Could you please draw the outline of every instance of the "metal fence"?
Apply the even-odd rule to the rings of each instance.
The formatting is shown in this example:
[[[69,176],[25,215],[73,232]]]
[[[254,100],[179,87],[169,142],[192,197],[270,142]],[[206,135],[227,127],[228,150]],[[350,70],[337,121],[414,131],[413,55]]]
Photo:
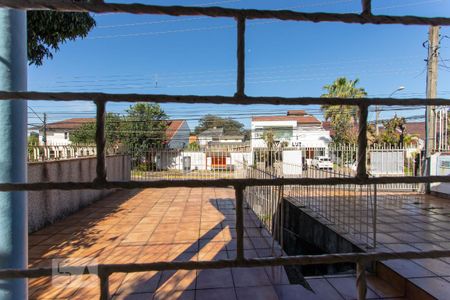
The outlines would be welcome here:
[[[132,158],[133,180],[177,179],[195,179],[245,178],[242,166],[254,166],[261,170],[266,170],[278,163],[277,174],[284,177],[324,178],[323,172],[315,163],[315,159],[320,156],[330,158],[332,162],[332,172],[327,173],[328,177],[354,177],[356,173],[356,161],[358,150],[357,145],[331,145],[327,147],[277,148],[278,149],[258,148],[249,149],[220,147],[193,150],[183,149],[152,148],[137,156],[133,152],[127,151]],[[375,177],[384,176],[419,176],[422,171],[422,155],[420,150],[413,146],[397,147],[386,145],[375,145],[367,149],[367,167],[368,173]],[[390,185],[386,184],[378,187],[382,190],[387,189],[407,190],[412,191],[417,189],[417,185],[411,184],[402,184]]]
[[[132,170],[131,179],[137,181],[158,180],[162,179],[169,180],[208,179],[245,178],[244,168],[251,160],[251,153],[239,148],[217,147],[210,147],[208,148],[195,150],[185,149],[178,149],[156,148],[149,149],[142,154],[137,155],[131,151],[128,152],[132,160]]]
[[[247,19],[268,19],[315,22],[329,21],[334,22],[367,24],[450,25],[450,18],[432,18],[413,16],[394,16],[372,15],[371,10],[371,0],[362,0],[362,10],[360,14],[350,13],[309,13],[285,10],[257,10],[235,9],[216,7],[203,7],[161,6],[142,4],[105,3],[101,0],[97,1],[82,2],[59,0],[50,1],[40,0],[0,0],[0,7],[20,9],[47,9],[61,11],[69,11],[107,13],[159,14],[175,16],[185,16],[200,15],[211,17],[235,18],[237,25],[237,83],[236,94],[230,97],[220,96],[200,96],[119,94],[50,92],[20,92],[0,91],[0,100],[43,100],[66,101],[82,100],[95,102],[97,109],[96,123],[97,165],[97,177],[93,182],[0,183],[0,191],[65,189],[70,190],[85,189],[165,187],[218,187],[233,186],[236,194],[236,221],[237,257],[233,260],[214,261],[160,262],[144,264],[98,265],[101,299],[109,299],[109,277],[116,272],[134,272],[188,269],[198,269],[257,266],[322,264],[344,262],[352,262],[356,264],[356,279],[358,299],[365,299],[367,290],[365,263],[377,260],[397,259],[432,258],[450,256],[450,251],[405,252],[385,253],[332,254],[320,256],[296,256],[247,259],[244,254],[243,194],[245,187],[267,185],[328,185],[351,184],[366,185],[373,184],[450,182],[450,176],[430,176],[368,177],[366,163],[368,107],[374,105],[430,106],[437,105],[450,105],[450,99],[404,99],[400,101],[390,98],[367,98],[363,99],[345,98],[323,98],[313,97],[293,98],[271,97],[249,97],[245,95],[245,27]],[[303,178],[245,179],[150,181],[111,182],[106,180],[105,155],[105,112],[106,102],[133,102],[214,103],[219,104],[228,103],[232,104],[319,105],[356,105],[359,109],[358,150],[357,156],[356,176],[349,178]],[[55,270],[51,268],[24,270],[0,270],[0,278],[27,278],[50,276]],[[85,273],[90,269],[85,266],[74,266],[68,273]]]
[[[363,247],[372,248],[376,247],[376,213],[377,209],[376,196],[376,187],[368,185],[340,184],[338,185],[324,185],[320,186],[308,185],[289,185],[284,187],[284,194],[287,199],[298,206],[305,212],[343,236],[347,238],[356,244]],[[350,178],[342,173],[331,171],[317,171],[315,175],[324,178],[336,177],[340,178]]]
[[[59,160],[73,159],[91,157],[97,157],[97,146],[94,144],[80,145],[76,144],[68,145],[63,145],[54,144],[50,145],[28,145],[28,162],[37,162]],[[119,146],[109,147],[105,149],[106,155],[111,155],[124,154],[128,152],[124,148]]]
[[[424,162],[423,159],[423,154],[420,146],[416,144],[400,146],[396,145],[381,144],[381,145],[376,144],[368,147],[366,151],[366,165],[367,173],[372,177],[408,177],[421,176]],[[333,163],[333,174],[329,177],[355,177],[357,170],[357,165],[358,145],[336,145],[332,144],[327,148],[313,148],[315,147],[302,148],[303,153],[309,166],[315,169],[313,161],[317,154],[329,157]],[[379,190],[388,191],[420,191],[420,185],[416,183],[390,183],[377,185]]]
[[[266,185],[264,186],[258,186],[246,187],[244,195],[244,199],[246,203],[254,212],[260,220],[261,222],[277,241],[282,241],[279,237],[282,225],[282,212],[281,208],[283,196],[283,186]],[[246,170],[246,178],[263,179],[272,179],[277,178],[277,172],[273,169],[262,170],[250,165]]]

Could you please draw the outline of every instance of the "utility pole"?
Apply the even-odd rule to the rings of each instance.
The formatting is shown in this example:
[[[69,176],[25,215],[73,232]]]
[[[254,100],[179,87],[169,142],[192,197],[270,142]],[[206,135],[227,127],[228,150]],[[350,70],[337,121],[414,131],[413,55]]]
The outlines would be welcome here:
[[[430,26],[429,31],[429,37],[428,56],[427,63],[426,94],[426,98],[429,99],[436,98],[437,94],[437,86],[438,66],[439,44],[439,36],[440,26]],[[435,106],[426,106],[426,158],[428,159],[432,153],[435,147],[436,138],[435,125]]]
[[[49,157],[51,155],[48,155],[47,140],[47,115],[48,114],[44,113],[43,118],[43,137],[42,137],[44,145],[42,160],[45,161],[47,156]]]
[[[46,148],[47,144],[47,115],[45,112],[43,115],[43,139],[44,145]]]
[[[427,65],[426,98],[429,99],[436,98],[437,94],[437,76],[438,66],[439,44],[439,34],[440,26],[430,26],[429,30],[428,51]],[[422,168],[423,175],[427,176],[431,175],[430,170],[430,164],[431,160],[430,158],[435,146],[436,137],[435,126],[435,106],[426,106],[425,125],[426,132],[425,147],[425,153],[424,168]],[[430,193],[431,184],[425,184],[424,187],[426,193]]]

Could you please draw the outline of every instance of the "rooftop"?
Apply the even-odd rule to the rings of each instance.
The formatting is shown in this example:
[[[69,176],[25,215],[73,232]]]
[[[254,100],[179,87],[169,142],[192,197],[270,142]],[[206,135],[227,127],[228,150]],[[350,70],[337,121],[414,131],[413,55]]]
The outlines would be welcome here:
[[[47,124],[47,129],[51,129],[55,130],[59,129],[64,130],[75,130],[79,128],[83,125],[87,123],[93,123],[96,121],[95,118],[72,118],[64,120]],[[181,127],[186,121],[184,120],[167,120],[166,136],[167,140],[171,140]],[[39,127],[39,129],[41,128],[43,127]]]
[[[252,119],[253,122],[268,121],[296,121],[298,125],[299,124],[309,124],[320,125],[322,122],[315,117],[316,116],[308,115],[305,111],[301,110],[291,110],[289,111],[288,111],[286,116],[253,116]]]
[[[167,140],[171,140],[186,121],[184,120],[168,120],[167,123],[166,134],[166,138]]]
[[[221,137],[223,134],[223,128],[211,128],[204,131],[199,134],[198,133],[198,137]]]
[[[50,123],[47,124],[47,129],[60,129],[71,130],[80,128],[83,124],[89,123],[93,123],[96,121],[95,118],[72,118],[68,119],[56,122]]]

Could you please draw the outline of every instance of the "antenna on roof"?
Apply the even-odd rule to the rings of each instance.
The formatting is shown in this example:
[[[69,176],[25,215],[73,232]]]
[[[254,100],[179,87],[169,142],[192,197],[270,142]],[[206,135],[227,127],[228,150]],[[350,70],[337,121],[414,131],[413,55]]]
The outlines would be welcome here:
[[[155,74],[155,88],[158,88],[158,74]]]

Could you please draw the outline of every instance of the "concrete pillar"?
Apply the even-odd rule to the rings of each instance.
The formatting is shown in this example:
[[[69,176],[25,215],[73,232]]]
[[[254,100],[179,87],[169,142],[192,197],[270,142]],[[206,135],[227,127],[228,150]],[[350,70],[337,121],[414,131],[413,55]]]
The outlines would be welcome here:
[[[27,101],[0,101],[0,182],[27,182],[26,164],[27,142]],[[27,48],[26,15],[24,11],[0,9],[0,90],[11,91],[27,91]],[[27,268],[27,236],[28,232],[27,223],[27,203],[26,192],[0,192],[0,268]],[[27,299],[27,280],[23,279],[0,280],[0,300]]]

